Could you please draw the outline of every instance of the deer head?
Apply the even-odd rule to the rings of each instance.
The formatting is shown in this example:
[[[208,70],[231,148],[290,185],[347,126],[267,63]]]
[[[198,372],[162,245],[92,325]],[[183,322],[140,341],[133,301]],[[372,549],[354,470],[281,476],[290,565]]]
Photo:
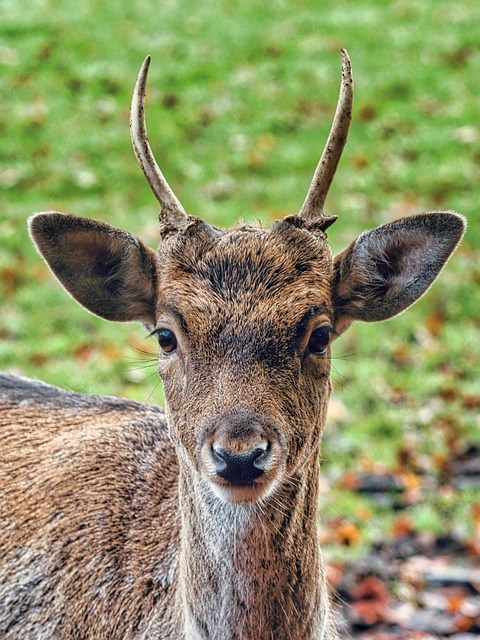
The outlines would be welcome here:
[[[356,320],[371,322],[394,317],[416,301],[432,284],[463,235],[465,224],[461,216],[448,212],[433,212],[398,220],[362,234],[333,259],[325,231],[336,218],[324,215],[323,206],[347,137],[353,102],[353,82],[349,58],[344,49],[340,95],[332,129],[299,215],[290,215],[268,227],[241,225],[222,231],[185,212],[157,165],[148,142],[144,116],[145,85],[150,58],[145,59],[135,87],[131,113],[131,134],[136,157],[161,207],[160,220],[161,242],[156,254],[131,234],[101,222],[53,212],[38,214],[30,219],[31,236],[60,283],[88,310],[110,321],[141,321],[159,341],[158,371],[164,382],[168,423],[183,471],[195,480],[203,493],[228,503],[261,501],[303,473],[309,459],[316,465],[330,390],[330,344]]]

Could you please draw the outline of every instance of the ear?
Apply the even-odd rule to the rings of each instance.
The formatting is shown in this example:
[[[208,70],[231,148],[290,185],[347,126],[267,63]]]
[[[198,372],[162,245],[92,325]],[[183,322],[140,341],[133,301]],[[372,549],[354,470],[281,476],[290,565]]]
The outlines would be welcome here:
[[[79,303],[95,314],[105,319],[119,321],[141,321],[153,325],[155,318],[156,269],[154,252],[145,246],[134,236],[129,233],[100,222],[65,214],[51,212],[34,215],[29,221],[30,234],[36,246],[58,280]]]
[[[436,278],[461,239],[466,227],[465,219],[458,214],[447,212],[433,212],[401,219],[364,233],[335,258],[332,298],[335,310],[335,329],[339,335],[355,320],[378,321],[393,317],[406,309],[424,294]]]

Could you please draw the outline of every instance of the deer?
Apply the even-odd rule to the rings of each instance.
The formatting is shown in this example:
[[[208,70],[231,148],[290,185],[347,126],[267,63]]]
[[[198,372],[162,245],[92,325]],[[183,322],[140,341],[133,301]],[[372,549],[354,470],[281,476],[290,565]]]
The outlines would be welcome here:
[[[328,139],[299,213],[274,222],[270,227],[242,222],[224,231],[186,212],[159,169],[148,140],[145,119],[145,96],[150,57],[145,58],[134,89],[131,110],[131,137],[137,160],[160,206],[160,243],[156,253],[129,232],[95,220],[54,212],[38,213],[29,220],[30,236],[59,283],[86,309],[107,321],[140,322],[159,343],[158,372],[164,384],[165,409],[118,398],[79,394],[15,375],[0,376],[1,469],[0,598],[0,636],[5,640],[158,640],[286,640],[339,638],[319,542],[318,508],[321,446],[331,388],[331,346],[355,321],[374,322],[396,317],[427,291],[457,246],[465,230],[465,218],[450,211],[435,211],[398,219],[361,234],[334,258],[325,232],[337,218],[324,212],[324,204],[344,148],[352,116],[353,80],[349,55],[342,49],[342,75],[339,98]]]

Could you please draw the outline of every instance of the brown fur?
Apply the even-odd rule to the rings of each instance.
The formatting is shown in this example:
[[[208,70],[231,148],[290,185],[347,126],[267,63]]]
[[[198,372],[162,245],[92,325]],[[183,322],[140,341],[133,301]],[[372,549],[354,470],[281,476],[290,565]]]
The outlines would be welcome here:
[[[173,598],[176,580],[179,524],[177,475],[178,463],[167,435],[163,411],[121,399],[67,393],[39,382],[1,375],[0,380],[2,443],[0,453],[2,517],[0,539],[0,637],[6,640],[71,640],[83,638],[105,639],[141,637],[154,611],[163,621],[165,631],[157,637],[174,637],[178,622],[173,620]]]

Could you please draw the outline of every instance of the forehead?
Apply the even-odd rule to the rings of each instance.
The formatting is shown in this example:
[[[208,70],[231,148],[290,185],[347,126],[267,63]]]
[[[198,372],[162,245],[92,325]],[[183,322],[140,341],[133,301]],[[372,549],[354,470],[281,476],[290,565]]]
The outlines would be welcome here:
[[[226,318],[234,314],[247,316],[252,322],[260,318],[265,323],[274,318],[288,317],[294,322],[313,309],[320,308],[330,312],[330,287],[332,272],[332,255],[325,235],[321,232],[312,233],[301,227],[282,221],[267,229],[243,226],[227,231],[217,231],[200,222],[185,232],[166,241],[159,251],[160,289],[160,304],[171,306],[184,314],[187,323],[203,321],[213,322],[215,317]]]

